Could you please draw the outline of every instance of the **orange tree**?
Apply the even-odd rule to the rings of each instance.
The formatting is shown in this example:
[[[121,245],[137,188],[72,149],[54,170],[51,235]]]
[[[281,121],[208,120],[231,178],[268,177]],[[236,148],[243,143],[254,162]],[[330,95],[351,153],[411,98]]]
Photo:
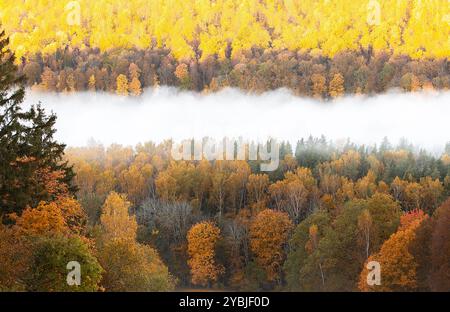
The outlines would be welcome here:
[[[279,281],[280,279],[281,268],[285,257],[284,248],[289,236],[290,231],[293,227],[293,224],[286,213],[269,209],[266,209],[259,213],[251,223],[250,228],[250,247],[255,257],[257,264],[265,269],[268,281]]]
[[[210,282],[215,282],[224,269],[215,262],[215,253],[216,245],[220,237],[220,229],[211,222],[201,222],[194,225],[189,231],[187,236],[188,242],[188,251],[189,257],[188,264],[191,270],[193,284],[201,285],[205,286],[210,284]]]

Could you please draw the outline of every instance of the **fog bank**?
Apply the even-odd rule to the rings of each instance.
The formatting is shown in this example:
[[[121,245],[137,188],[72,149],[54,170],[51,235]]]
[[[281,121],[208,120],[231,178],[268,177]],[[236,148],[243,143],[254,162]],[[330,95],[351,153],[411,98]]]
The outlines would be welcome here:
[[[176,142],[188,138],[201,138],[207,136],[215,138],[230,137],[241,137],[245,139],[262,141],[269,137],[294,142],[303,137],[324,135],[335,141],[348,138],[355,143],[366,144],[379,143],[386,135],[394,144],[403,137],[414,144],[431,150],[442,149],[446,142],[450,141],[450,92],[433,93],[387,94],[370,97],[355,96],[347,97],[331,102],[320,102],[295,96],[284,90],[269,92],[259,95],[249,95],[233,89],[227,89],[217,93],[205,95],[188,92],[181,92],[171,88],[162,87],[156,90],[146,90],[140,98],[123,97],[101,93],[48,94],[28,91],[25,102],[26,106],[40,102],[45,109],[58,114],[56,138],[70,146],[83,146],[92,138],[106,145],[113,143],[132,145],[148,141],[158,142],[172,137]]]

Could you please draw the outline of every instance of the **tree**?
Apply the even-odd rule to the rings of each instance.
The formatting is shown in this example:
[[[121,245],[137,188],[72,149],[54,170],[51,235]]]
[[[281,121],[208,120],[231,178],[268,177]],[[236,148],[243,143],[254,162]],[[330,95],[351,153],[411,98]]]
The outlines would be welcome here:
[[[340,73],[336,73],[338,74],[335,74],[330,82],[329,89],[330,96],[333,98],[335,98],[339,97],[343,95],[345,91],[344,84],[344,78]]]
[[[100,262],[105,271],[103,275],[102,284],[107,291],[117,292],[130,291],[168,291],[173,290],[175,283],[167,268],[162,262],[156,250],[149,246],[124,240],[113,240],[102,243],[99,249],[98,256]]]
[[[282,265],[284,261],[285,257],[284,249],[293,226],[287,214],[282,212],[267,209],[260,212],[250,224],[250,247],[257,263],[266,270],[268,281],[272,282],[274,281],[279,283]]]
[[[304,265],[300,272],[300,286],[307,290],[348,291],[356,290],[358,283],[358,278],[362,267],[367,258],[367,248],[370,255],[378,251],[382,243],[393,233],[397,230],[400,216],[400,209],[397,203],[388,195],[378,193],[366,200],[354,199],[346,203],[330,226],[323,226],[319,242],[308,257],[304,261]],[[323,285],[320,277],[321,273],[325,276]],[[321,271],[318,270],[318,263],[321,263]],[[371,223],[369,220],[370,212]]]
[[[23,70],[23,71],[26,76],[27,80],[29,84],[33,85],[37,84],[41,74],[41,68],[39,64],[33,61],[31,61],[26,64]]]
[[[322,98],[326,90],[326,80],[324,76],[320,74],[314,74],[311,76],[312,86],[312,92],[314,97],[318,98]]]
[[[56,81],[56,77],[53,71],[48,67],[46,67],[43,72],[41,76],[41,84],[44,91],[50,91],[48,92],[55,91],[56,91],[56,86],[57,82]]]
[[[402,225],[397,232],[393,234],[390,238],[383,243],[379,252],[369,257],[367,262],[376,261],[380,262],[381,272],[381,285],[368,285],[367,280],[368,270],[365,265],[360,277],[359,289],[365,291],[410,291],[414,290],[418,287],[417,283],[416,274],[417,263],[410,251],[410,246],[415,238],[415,233],[420,224],[425,220],[426,216],[422,214],[415,214],[414,216],[404,218],[405,224]]]
[[[134,63],[131,63],[129,67],[129,80],[130,78],[129,90],[133,96],[138,96],[142,93],[141,84],[141,83],[139,79],[141,71],[139,67]]]
[[[431,290],[436,291],[450,291],[450,232],[449,228],[450,220],[450,199],[449,199],[438,208],[433,216],[434,226],[432,233],[431,250],[431,263],[430,282]]]
[[[97,241],[98,245],[98,257],[101,264],[105,271],[102,282],[107,291],[162,291],[171,290],[174,286],[174,281],[169,273],[167,268],[162,262],[156,250],[146,245],[140,244],[136,242],[137,229],[137,224],[135,216],[129,216],[129,209],[131,205],[124,195],[111,192],[105,201],[102,214],[100,218],[102,229]]]
[[[122,195],[115,192],[111,192],[106,199],[102,209],[102,214],[100,219],[104,234],[108,240],[115,240],[134,241],[136,237],[137,224],[135,216],[129,216],[129,210],[131,203],[127,200],[125,195]]]
[[[30,273],[27,274],[26,283],[26,289],[29,291],[38,291],[42,292],[55,291],[59,292],[64,291],[79,291],[83,292],[100,290],[101,275],[103,271],[97,260],[93,255],[86,242],[79,237],[75,236],[72,237],[58,236],[52,237],[41,237],[34,243],[30,265]],[[69,272],[66,267],[70,261],[76,261],[80,264],[81,270],[81,284],[72,286],[67,284],[67,276]]]
[[[21,215],[14,214],[8,215],[15,223],[13,227],[17,234],[23,236],[34,236],[47,235],[66,234],[70,233],[75,234],[81,234],[84,228],[86,221],[86,216],[79,202],[73,198],[67,197],[61,197],[52,202],[40,202],[38,206],[34,208],[29,207],[23,211]]]
[[[70,184],[74,174],[72,170],[62,159],[65,146],[55,141],[53,137],[55,131],[54,127],[56,119],[54,115],[47,116],[40,106],[32,107],[27,111],[23,111],[20,106],[24,97],[24,78],[17,75],[17,68],[14,62],[14,55],[8,48],[9,41],[4,32],[0,32],[0,163],[4,165],[0,166],[0,214],[4,215],[13,212],[19,213],[28,206],[34,207],[41,201],[47,201],[53,199],[51,194],[47,192],[43,181],[37,178],[40,171],[45,170],[52,172],[60,171],[64,173],[58,178],[59,182],[67,185],[69,192],[73,194],[77,189]]]
[[[95,91],[96,89],[96,82],[95,75],[91,75],[89,78],[88,84],[90,92],[91,91]]]
[[[193,284],[201,285],[205,286],[210,284],[212,282],[216,282],[219,276],[223,271],[222,267],[216,263],[215,256],[215,252],[217,243],[220,238],[220,229],[210,222],[202,222],[194,225],[189,231],[187,236],[188,242],[188,251],[189,257],[188,264],[191,269],[192,281]]]
[[[266,207],[268,199],[269,176],[266,174],[252,174],[248,176],[248,181],[246,185],[247,193],[247,199],[251,209],[253,213],[258,213]]]
[[[146,197],[150,195],[154,170],[149,158],[147,154],[140,152],[136,157],[131,165],[126,169],[121,172],[119,178],[119,184],[123,192],[127,194],[129,199],[136,205],[140,204]]]
[[[142,91],[141,87],[141,83],[138,78],[134,77],[131,81],[129,85],[129,91],[130,91],[132,95],[137,96],[141,95]]]
[[[317,182],[313,176],[311,170],[307,168],[297,168],[296,172],[287,172],[284,179],[269,186],[269,192],[276,208],[283,211],[287,212],[290,217],[296,225],[310,211],[312,211],[316,202],[316,198],[318,191]]]
[[[15,230],[0,223],[0,291],[25,291],[25,285],[24,280],[29,270],[30,266],[31,247],[29,241],[18,235]]]
[[[119,95],[123,96],[127,96],[129,87],[128,84],[128,80],[126,76],[122,74],[121,74],[117,76],[116,83],[116,93]]]
[[[366,253],[366,258],[370,257],[369,256],[370,245],[372,228],[372,218],[368,209],[364,209],[358,218],[358,230],[360,231],[361,235],[361,240],[363,243],[365,247]]]
[[[285,273],[288,289],[295,291],[306,291],[318,289],[323,290],[327,277],[324,272],[322,265],[324,259],[317,256],[311,259],[313,254],[318,254],[321,241],[331,228],[331,216],[326,211],[317,211],[309,216],[298,225],[297,225],[289,242],[289,252],[283,268]]]

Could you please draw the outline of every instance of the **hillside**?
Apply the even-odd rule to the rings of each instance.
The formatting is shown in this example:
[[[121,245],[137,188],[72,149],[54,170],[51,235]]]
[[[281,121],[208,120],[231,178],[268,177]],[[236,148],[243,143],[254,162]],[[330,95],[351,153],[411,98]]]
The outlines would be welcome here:
[[[18,56],[29,55],[39,52],[46,54],[55,53],[57,49],[68,45],[79,48],[96,47],[104,51],[116,48],[135,48],[144,49],[150,47],[169,48],[177,59],[200,57],[204,58],[216,54],[225,57],[229,43],[233,57],[254,46],[266,49],[280,50],[284,49],[310,51],[332,57],[337,53],[348,50],[358,51],[372,46],[376,50],[392,51],[396,54],[405,54],[414,58],[429,57],[448,57],[450,52],[449,21],[450,3],[445,0],[406,0],[396,1],[384,0],[377,1],[357,0],[332,1],[328,0],[281,1],[267,0],[262,1],[250,0],[241,1],[231,0],[157,0],[153,1],[141,0],[120,1],[116,0],[78,1],[40,0],[3,0],[0,4],[0,18],[7,32],[12,34],[12,47]]]
[[[387,1],[365,0],[343,1],[313,0],[299,1],[289,0],[281,1],[183,0],[157,1],[135,0],[127,1],[109,0],[89,1],[85,0],[65,2],[53,0],[5,0],[0,3],[0,22],[11,40],[11,47],[16,53],[19,70],[27,76],[29,86],[49,92],[104,91],[125,95],[140,95],[145,88],[166,85],[194,91],[216,91],[226,87],[234,87],[256,93],[286,87],[296,95],[327,99],[349,94],[372,94],[398,89],[408,92],[429,89],[444,90],[450,88],[450,45],[449,2],[444,0],[421,1],[417,0]]]

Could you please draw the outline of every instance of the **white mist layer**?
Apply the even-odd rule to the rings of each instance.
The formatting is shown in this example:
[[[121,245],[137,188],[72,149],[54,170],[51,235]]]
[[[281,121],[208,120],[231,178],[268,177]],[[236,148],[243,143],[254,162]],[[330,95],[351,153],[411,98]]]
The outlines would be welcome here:
[[[56,138],[69,146],[83,146],[92,138],[105,145],[116,143],[126,145],[132,145],[149,141],[159,142],[171,138],[177,142],[189,138],[201,139],[206,136],[218,139],[226,136],[232,138],[242,137],[247,140],[262,141],[270,137],[295,143],[300,138],[306,138],[311,135],[317,137],[324,135],[335,142],[349,138],[353,143],[370,144],[380,143],[385,136],[395,143],[404,138],[414,145],[433,151],[441,150],[450,139],[450,92],[430,93],[414,93],[406,94],[394,93],[368,97],[355,96],[343,98],[333,102],[323,102],[297,97],[284,90],[269,92],[259,95],[249,95],[233,89],[228,89],[217,93],[205,95],[188,92],[183,92],[164,87],[156,90],[148,90],[139,98],[123,97],[102,93],[51,94],[27,91],[26,106],[40,102],[47,111],[53,111],[57,116],[57,129]]]

